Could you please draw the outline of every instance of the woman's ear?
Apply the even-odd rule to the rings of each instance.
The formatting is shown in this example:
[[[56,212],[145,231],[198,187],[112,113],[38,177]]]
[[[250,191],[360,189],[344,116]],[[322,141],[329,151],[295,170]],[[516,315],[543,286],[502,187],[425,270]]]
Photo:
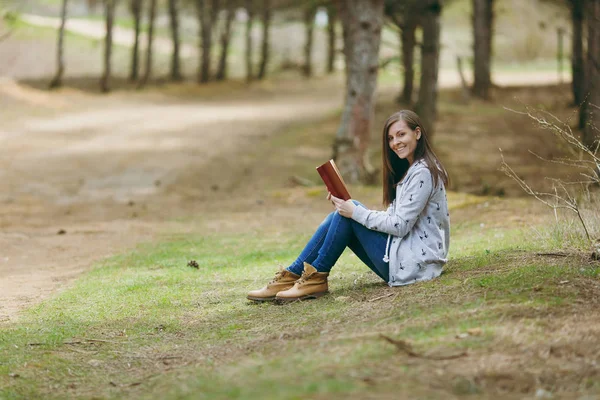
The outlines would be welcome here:
[[[416,135],[416,139],[419,140],[421,136],[421,131],[420,127],[416,127],[415,130]]]

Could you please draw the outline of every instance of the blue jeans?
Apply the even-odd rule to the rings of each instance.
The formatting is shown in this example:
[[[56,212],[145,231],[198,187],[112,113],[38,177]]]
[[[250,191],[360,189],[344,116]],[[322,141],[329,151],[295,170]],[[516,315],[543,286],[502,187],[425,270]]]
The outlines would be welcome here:
[[[342,216],[336,211],[329,214],[320,225],[299,256],[287,269],[300,276],[304,268],[302,263],[306,262],[310,264],[320,272],[329,272],[346,247],[350,248],[367,266],[386,282],[389,282],[389,264],[383,261],[387,242],[387,234],[371,230],[351,219]],[[353,201],[359,206],[359,202]]]

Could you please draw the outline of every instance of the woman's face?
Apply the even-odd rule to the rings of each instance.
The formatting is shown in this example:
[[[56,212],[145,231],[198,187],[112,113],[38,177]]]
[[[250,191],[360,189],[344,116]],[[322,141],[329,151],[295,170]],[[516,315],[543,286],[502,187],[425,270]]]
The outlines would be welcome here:
[[[414,153],[417,146],[417,142],[421,135],[420,127],[418,127],[414,130],[410,129],[403,120],[399,120],[391,125],[388,130],[388,143],[390,148],[399,158],[408,160],[411,166],[414,160]]]

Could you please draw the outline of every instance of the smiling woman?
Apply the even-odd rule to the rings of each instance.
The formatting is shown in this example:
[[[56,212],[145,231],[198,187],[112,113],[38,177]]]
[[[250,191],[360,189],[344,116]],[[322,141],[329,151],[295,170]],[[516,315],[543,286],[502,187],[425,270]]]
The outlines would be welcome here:
[[[328,293],[328,274],[346,247],[350,248],[370,269],[391,286],[399,286],[431,279],[440,275],[447,258],[449,243],[449,217],[446,193],[448,174],[433,151],[428,141],[426,131],[416,113],[403,109],[389,117],[383,128],[383,204],[388,206],[387,211],[374,211],[368,209],[356,200],[343,200],[328,194],[327,198],[337,209],[325,218],[296,260],[288,267],[277,272],[274,279],[261,289],[249,292],[247,298],[256,301],[292,301],[317,298]]]

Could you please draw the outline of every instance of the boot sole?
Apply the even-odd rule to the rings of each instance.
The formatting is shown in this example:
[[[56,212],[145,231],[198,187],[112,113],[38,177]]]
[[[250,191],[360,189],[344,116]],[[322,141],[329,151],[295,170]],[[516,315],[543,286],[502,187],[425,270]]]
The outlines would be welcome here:
[[[310,300],[317,299],[329,293],[328,291],[324,292],[320,292],[307,295],[299,297],[291,298],[275,297],[275,302],[280,303],[287,303],[297,301]]]
[[[266,298],[261,298],[257,297],[247,296],[247,299],[252,301],[259,302],[264,302],[275,301],[276,299],[276,297],[274,296]]]

